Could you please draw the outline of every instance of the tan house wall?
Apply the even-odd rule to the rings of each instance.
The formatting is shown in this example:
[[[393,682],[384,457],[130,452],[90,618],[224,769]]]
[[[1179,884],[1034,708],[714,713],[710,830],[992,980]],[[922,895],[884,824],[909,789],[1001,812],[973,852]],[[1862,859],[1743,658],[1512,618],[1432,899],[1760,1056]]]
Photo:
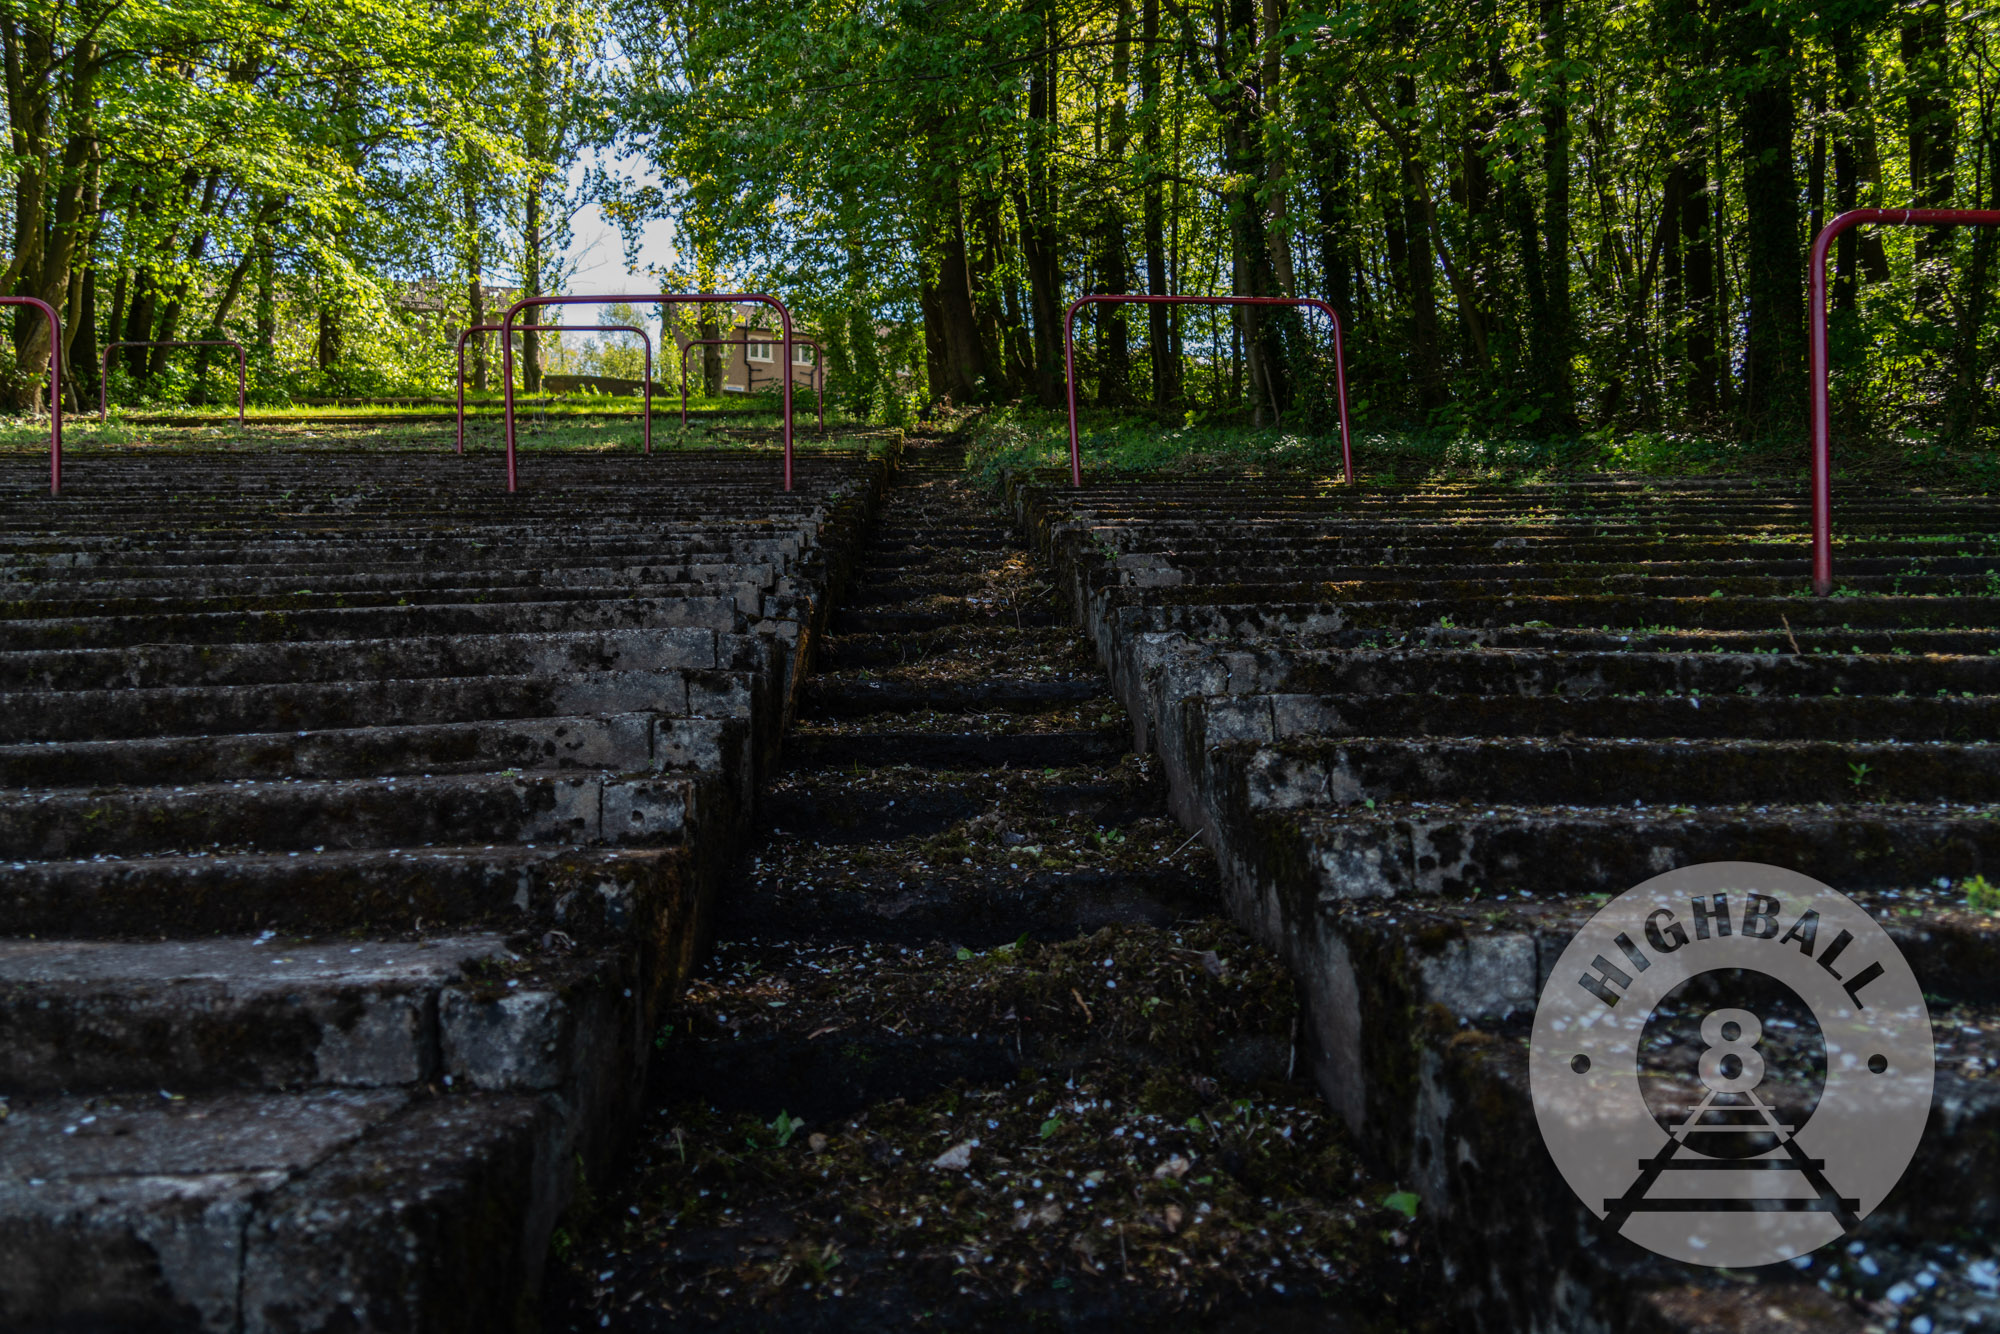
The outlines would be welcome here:
[[[783,354],[780,332],[776,328],[755,327],[748,318],[753,310],[759,315],[767,313],[763,306],[735,308],[736,322],[722,335],[732,341],[719,348],[724,360],[722,392],[730,395],[771,389],[779,385],[779,361]],[[795,345],[792,377],[794,392],[819,390],[824,369],[813,349]],[[676,331],[674,357],[686,359],[690,387],[700,382],[703,348],[687,351],[692,337]],[[670,377],[678,387],[679,365],[671,362],[661,368],[663,377]],[[763,350],[767,359],[746,356],[746,352]],[[812,359],[806,362],[795,360],[800,354]]]

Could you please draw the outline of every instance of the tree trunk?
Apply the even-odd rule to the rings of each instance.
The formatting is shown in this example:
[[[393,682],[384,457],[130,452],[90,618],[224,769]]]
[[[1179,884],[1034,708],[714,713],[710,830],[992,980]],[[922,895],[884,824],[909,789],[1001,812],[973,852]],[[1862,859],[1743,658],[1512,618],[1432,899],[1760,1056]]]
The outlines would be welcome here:
[[[256,346],[267,360],[275,357],[276,306],[274,247],[268,227],[258,233],[255,239],[257,255],[257,297],[254,315]]]
[[[1025,266],[1028,275],[1035,355],[1035,392],[1044,406],[1060,406],[1064,401],[1064,338],[1060,239],[1058,230],[1056,193],[1050,154],[1059,134],[1058,70],[1055,56],[1059,45],[1053,0],[1036,0],[1045,50],[1032,67],[1029,78],[1026,180],[1014,196]]]
[[[1804,264],[1793,153],[1795,111],[1787,65],[1791,35],[1746,5],[1741,14],[1746,49],[1769,59],[1749,72],[1753,81],[1743,97],[1740,114],[1744,168],[1744,294],[1749,309],[1745,347],[1745,423],[1757,429],[1778,429],[1797,421],[1804,406]]]
[[[1142,52],[1140,70],[1142,105],[1141,153],[1146,165],[1143,189],[1143,223],[1147,293],[1154,295],[1171,294],[1165,227],[1165,200],[1160,158],[1162,152],[1161,115],[1161,57],[1159,51],[1160,0],[1143,0],[1141,19]],[[1148,350],[1152,375],[1152,403],[1161,408],[1181,402],[1180,366],[1172,338],[1172,307],[1165,304],[1148,305]]]
[[[1541,0],[1546,62],[1550,69],[1550,97],[1541,114],[1544,133],[1543,283],[1546,302],[1547,331],[1542,342],[1540,376],[1546,405],[1540,423],[1551,432],[1567,432],[1576,427],[1576,407],[1571,365],[1574,343],[1574,320],[1570,276],[1571,138],[1568,103],[1567,56],[1567,14],[1565,0]]]
[[[1097,401],[1109,404],[1130,403],[1130,333],[1124,306],[1098,305],[1100,335]],[[1130,75],[1131,0],[1120,0],[1115,27],[1108,121],[1109,161],[1122,164],[1128,155],[1131,138],[1127,103]],[[1099,269],[1099,293],[1121,296],[1129,291],[1130,262],[1126,244],[1126,217],[1116,178],[1105,191],[1100,228]]]
[[[488,323],[484,295],[482,242],[477,193],[469,175],[462,188],[462,205],[465,220],[468,315],[468,329]],[[488,334],[483,333],[470,336],[471,383],[476,391],[485,392],[489,385]]]
[[[1422,412],[1436,407],[1444,401],[1445,389],[1435,290],[1435,263],[1430,242],[1427,212],[1424,206],[1426,166],[1418,155],[1418,136],[1421,124],[1415,77],[1406,71],[1394,76],[1396,114],[1405,131],[1397,137],[1400,206],[1397,210],[1403,241],[1405,284],[1410,310],[1411,387],[1414,405]],[[1414,34],[1405,34],[1405,40],[1414,41]]]
[[[1680,232],[1685,241],[1685,303],[1683,308],[1690,408],[1698,419],[1712,418],[1718,409],[1717,292],[1717,252],[1715,222],[1710,200],[1705,157],[1698,148],[1681,162],[1684,184],[1680,200]]]
[[[1865,77],[1860,66],[1859,35],[1854,24],[1837,25],[1829,35],[1834,59],[1835,106],[1838,117],[1838,131],[1832,144],[1834,212],[1838,215],[1857,208],[1858,188],[1856,140],[1858,118],[1862,113],[1862,94]],[[1830,303],[1836,312],[1854,309],[1857,282],[1856,231],[1850,228],[1835,239]]]
[[[1962,448],[1972,444],[1983,400],[1986,357],[1982,354],[1983,333],[1991,305],[1990,277],[1993,266],[1996,238],[1992,227],[1980,227],[1973,230],[1970,260],[1965,276],[1962,300],[1958,304],[1952,356],[1953,373],[1946,389],[1943,438],[1947,445]],[[1982,145],[1991,170],[2000,170],[2000,139],[1990,139]],[[1989,176],[1987,209],[2000,204],[2000,177]]]
[[[523,298],[541,296],[543,253],[541,182],[538,177],[531,180],[524,208],[524,233]],[[528,329],[521,334],[522,384],[524,392],[530,395],[540,393],[542,382],[539,335]],[[536,308],[533,314],[546,315],[546,308]]]
[[[95,82],[102,60],[96,41],[86,40],[60,52],[49,18],[38,12],[35,20],[0,19],[0,54],[3,58],[11,147],[15,156],[14,241],[12,257],[0,282],[0,291],[37,297],[59,312],[68,311],[85,233],[96,221],[86,210],[95,191],[97,155]],[[35,307],[14,307],[11,323],[17,371],[9,404],[18,410],[39,411],[44,405],[42,388],[54,333]]]
[[[938,201],[932,253],[923,260],[923,290],[921,306],[924,315],[927,356],[933,356],[930,390],[932,398],[948,398],[960,404],[984,401],[989,365],[973,300],[960,190],[953,181],[945,198]]]
[[[211,169],[204,180],[198,217],[198,229],[188,245],[185,273],[199,275],[212,232],[212,222],[217,218],[217,196],[222,185],[221,169]],[[191,289],[191,278],[183,276],[175,286],[173,293],[161,311],[158,330],[153,336],[160,343],[176,340],[178,334],[179,322]],[[150,349],[147,371],[149,376],[158,376],[163,370],[174,349],[158,344]]]
[[[1954,194],[1955,117],[1952,109],[1946,0],[1918,0],[1917,6],[1906,12],[1900,28],[1901,52],[1906,79],[1908,169],[1914,207],[1949,208]],[[1948,282],[1952,230],[1918,227],[1915,231],[1916,301],[1918,311],[1941,315],[1941,296]]]
[[[317,315],[316,362],[318,370],[324,375],[334,370],[340,363],[344,350],[344,341],[339,312],[321,305]]]

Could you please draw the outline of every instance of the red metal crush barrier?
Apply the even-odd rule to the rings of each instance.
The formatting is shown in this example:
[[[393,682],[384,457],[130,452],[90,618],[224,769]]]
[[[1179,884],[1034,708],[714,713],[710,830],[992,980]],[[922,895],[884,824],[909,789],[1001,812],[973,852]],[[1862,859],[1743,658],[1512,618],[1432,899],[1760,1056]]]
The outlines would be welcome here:
[[[238,391],[239,427],[247,426],[245,406],[246,402],[247,372],[244,350],[236,340],[227,338],[214,340],[119,340],[107,344],[103,351],[100,379],[100,422],[108,418],[108,368],[113,350],[123,347],[199,347],[227,346],[233,349],[238,365]]]
[[[712,339],[691,339],[682,347],[680,359],[681,424],[684,429],[688,423],[688,353],[692,348],[712,345],[747,346],[750,340],[734,338],[716,338]],[[815,389],[818,430],[822,435],[825,429],[824,414],[823,350],[815,339],[795,335],[793,343],[814,348],[816,358],[813,379]],[[746,352],[746,394],[750,386]]]
[[[511,339],[515,318],[522,310],[551,305],[637,303],[652,305],[762,303],[776,311],[781,323],[781,341],[785,362],[789,367],[793,340],[791,315],[783,302],[767,294],[673,294],[651,293],[614,295],[552,295],[525,298],[510,305],[502,317],[507,480],[509,493],[518,490],[517,456],[512,369],[513,359]],[[794,467],[791,376],[785,376],[783,387],[783,489],[792,491]]]
[[[616,332],[632,332],[641,337],[645,352],[643,389],[644,453],[651,455],[651,394],[653,367],[652,345],[648,334],[638,326],[618,325],[536,324],[516,326],[515,332],[611,331]],[[465,346],[467,338],[480,333],[502,331],[503,325],[486,324],[467,328],[457,339],[457,353],[456,452],[462,456],[465,418]]]
[[[1338,315],[1328,303],[1317,299],[1250,296],[1132,295],[1086,295],[1070,303],[1065,318],[1064,342],[1069,441],[1073,486],[1082,486],[1077,417],[1077,396],[1074,363],[1073,329],[1076,312],[1085,304],[1253,305],[1271,305],[1312,308],[1321,311],[1329,319],[1333,332],[1344,479],[1351,484],[1354,480],[1347,389],[1345,376],[1343,329]]]
[[[1863,224],[1909,226],[2000,225],[2000,210],[1912,209],[1858,209],[1838,215],[1823,228],[1814,241],[1809,262],[1811,413],[1812,588],[1816,595],[1825,596],[1832,592],[1830,450],[1830,401],[1826,265],[1833,241],[1843,232]]]
[[[40,310],[50,326],[50,408],[51,418],[50,451],[50,494],[60,494],[62,480],[60,371],[61,351],[61,328],[57,313],[49,303],[38,298],[19,296],[0,296],[0,306],[29,306]]]

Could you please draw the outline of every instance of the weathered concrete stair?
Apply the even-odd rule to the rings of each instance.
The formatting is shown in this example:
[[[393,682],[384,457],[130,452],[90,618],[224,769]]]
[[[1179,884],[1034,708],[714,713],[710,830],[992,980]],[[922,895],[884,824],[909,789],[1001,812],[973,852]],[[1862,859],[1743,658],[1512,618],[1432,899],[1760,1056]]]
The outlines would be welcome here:
[[[1217,851],[1237,917],[1285,951],[1311,1000],[1322,1088],[1391,1169],[1420,1187],[1469,1329],[1693,1330],[1739,1306],[1739,1289],[1600,1233],[1542,1153],[1526,1089],[1526,1025],[1555,956],[1606,896],[1680,864],[1764,860],[1807,873],[1866,900],[1903,944],[1946,1035],[1930,1132],[1903,1185],[1857,1234],[1871,1273],[1926,1263],[1937,1328],[2000,1315],[2000,1293],[1983,1286],[1995,1247],[2000,1097],[1986,1077],[2000,1035],[2000,929],[1965,907],[1961,882],[1999,867],[2000,505],[1969,496],[1841,498],[1836,598],[1805,597],[1804,508],[1791,488],[1730,479],[1342,489],[1280,478],[1102,479],[1077,492],[1050,475],[1020,475],[1007,482],[1017,515],[1059,572],[1144,746],[1165,761],[1176,813]],[[1835,1265],[1760,1276],[1740,1328],[1776,1328],[1764,1307],[1828,1328],[1862,1328],[1858,1309],[1833,1303]]]
[[[650,1018],[702,945],[716,868],[731,857],[759,772],[771,761],[830,589],[840,582],[883,480],[881,459],[833,451],[800,460],[798,489],[782,493],[770,456],[535,457],[523,492],[506,496],[488,459],[247,455],[75,460],[60,501],[37,495],[25,468],[0,478],[0,1326],[215,1330],[486,1329],[530,1324],[548,1231],[582,1171],[600,1169],[629,1131],[644,1078]]]

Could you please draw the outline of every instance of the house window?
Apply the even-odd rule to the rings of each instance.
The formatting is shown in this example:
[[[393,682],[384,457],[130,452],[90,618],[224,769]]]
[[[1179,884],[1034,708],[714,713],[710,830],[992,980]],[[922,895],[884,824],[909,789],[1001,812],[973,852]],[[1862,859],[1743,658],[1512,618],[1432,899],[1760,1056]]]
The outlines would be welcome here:
[[[809,346],[801,344],[795,344],[793,350],[793,361],[795,365],[810,366],[814,364],[814,350]]]
[[[747,346],[747,360],[754,362],[770,363],[774,360],[772,349],[773,345],[767,342],[749,342]]]

